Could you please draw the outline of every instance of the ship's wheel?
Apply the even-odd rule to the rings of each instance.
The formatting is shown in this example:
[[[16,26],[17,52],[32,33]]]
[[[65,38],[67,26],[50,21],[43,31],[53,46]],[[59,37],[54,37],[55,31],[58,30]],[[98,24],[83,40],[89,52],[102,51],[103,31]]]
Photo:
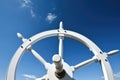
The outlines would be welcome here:
[[[104,75],[104,79],[107,80],[114,80],[114,78],[112,70],[108,60],[107,57],[116,53],[120,52],[119,50],[114,50],[107,53],[103,52],[96,44],[86,37],[78,33],[72,31],[66,30],[63,29],[63,25],[62,22],[60,22],[59,29],[55,30],[51,30],[42,32],[37,34],[32,37],[31,37],[28,39],[24,38],[20,33],[17,33],[18,37],[23,41],[23,44],[18,48],[13,57],[10,63],[7,74],[6,79],[7,80],[16,80],[16,70],[21,57],[22,57],[25,52],[26,51],[30,51],[36,58],[37,59],[43,64],[47,72],[46,75],[41,78],[35,79],[38,80],[74,80],[73,73],[73,72],[82,67],[83,67],[88,64],[93,62],[97,62],[101,63],[102,70]],[[63,54],[63,40],[66,36],[67,37],[77,40],[81,43],[85,45],[85,46],[89,48],[89,50],[93,52],[94,56],[92,58],[82,62],[74,66],[71,66],[65,62],[64,63]],[[32,49],[32,45],[41,40],[48,37],[52,37],[50,36],[58,36],[59,38],[59,50],[58,54],[55,54],[52,58],[53,62],[51,65],[50,63],[45,61],[36,51]]]

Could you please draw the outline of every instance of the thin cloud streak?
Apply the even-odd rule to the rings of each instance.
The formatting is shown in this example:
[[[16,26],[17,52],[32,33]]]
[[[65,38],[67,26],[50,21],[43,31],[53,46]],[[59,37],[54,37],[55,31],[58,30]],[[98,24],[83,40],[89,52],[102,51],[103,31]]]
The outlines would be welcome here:
[[[21,76],[25,77],[26,80],[36,80],[38,78],[34,75],[24,74]]]
[[[42,76],[44,77],[38,78],[34,75],[24,74],[22,75],[25,79],[26,80],[45,80],[46,79],[46,75]]]

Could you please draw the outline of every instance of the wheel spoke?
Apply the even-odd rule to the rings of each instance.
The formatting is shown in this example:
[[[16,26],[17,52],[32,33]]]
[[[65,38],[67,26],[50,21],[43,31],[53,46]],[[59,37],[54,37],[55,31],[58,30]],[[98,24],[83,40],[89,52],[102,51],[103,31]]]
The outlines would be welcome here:
[[[113,50],[107,53],[108,57],[109,56],[116,54],[120,52],[120,50],[116,49],[118,50]]]
[[[59,37],[59,54],[62,58],[63,54],[63,38],[61,37]]]
[[[33,54],[35,58],[39,60],[45,67],[46,68],[48,66],[46,66],[48,62],[47,62],[42,58],[40,54],[35,51],[35,50],[32,49],[30,50],[32,54]]]
[[[78,64],[74,66],[73,65],[74,71],[75,71],[80,68],[89,64],[97,60],[97,58],[96,57],[92,57],[94,58],[89,59]]]
[[[64,33],[63,34],[64,31],[62,22],[60,22],[59,29],[59,47],[58,52],[62,59],[63,53],[63,45]]]
[[[41,57],[41,55],[31,48],[31,45],[30,45],[26,48],[29,52],[30,50],[32,54],[44,65],[47,70],[47,66],[45,65],[49,64]],[[19,37],[22,41],[23,42],[27,41],[27,39],[23,37],[24,36],[20,33],[17,33],[18,39]]]

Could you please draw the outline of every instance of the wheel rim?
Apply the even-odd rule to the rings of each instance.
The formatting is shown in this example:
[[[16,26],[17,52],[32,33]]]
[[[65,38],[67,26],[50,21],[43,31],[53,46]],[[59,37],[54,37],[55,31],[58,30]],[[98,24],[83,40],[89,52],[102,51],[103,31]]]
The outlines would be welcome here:
[[[97,59],[101,64],[104,76],[104,79],[107,80],[114,80],[112,70],[108,60],[107,61],[107,56],[102,51],[96,44],[86,37],[78,33],[72,31],[66,30],[61,31],[57,30],[50,30],[48,31],[42,32],[38,34],[37,34],[34,36],[26,40],[18,49],[14,55],[10,63],[7,74],[6,79],[7,80],[16,80],[16,72],[17,66],[20,60],[20,59],[26,50],[26,48],[27,48],[32,45],[41,40],[45,38],[55,36],[59,36],[59,34],[64,34],[64,37],[68,37],[79,41],[81,43],[88,47],[90,51],[91,50],[92,51],[95,57],[97,57]]]

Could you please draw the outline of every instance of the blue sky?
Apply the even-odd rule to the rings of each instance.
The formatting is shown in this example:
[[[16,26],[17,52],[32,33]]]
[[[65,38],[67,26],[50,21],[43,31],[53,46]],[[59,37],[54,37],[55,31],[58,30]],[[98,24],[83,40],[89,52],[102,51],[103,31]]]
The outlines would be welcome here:
[[[11,59],[18,47],[22,44],[21,39],[20,41],[16,35],[17,32],[23,33],[24,37],[28,38],[40,32],[53,29],[58,29],[60,20],[61,21],[63,21],[64,25],[64,29],[66,29],[74,31],[79,33],[82,34],[90,39],[98,45],[104,52],[108,52],[115,49],[120,49],[120,12],[120,1],[118,0],[74,0],[76,1],[70,0],[1,0],[0,3],[0,37],[1,35],[0,42],[0,80],[4,80],[7,70],[9,64]],[[69,63],[70,65],[74,65],[87,59],[91,58],[93,55],[89,50],[80,43],[76,41],[71,39],[65,38],[64,43],[64,57],[65,61]],[[30,52],[26,52],[24,56],[22,58],[18,66],[17,75],[17,80],[28,80],[24,77],[27,76],[31,76],[31,74],[34,78],[43,76],[45,74],[45,70],[43,66],[38,60],[34,58]],[[58,53],[58,38],[56,37],[52,37],[40,41],[34,45],[33,46],[34,49],[38,52],[44,57],[46,61],[52,63],[51,59],[54,54]],[[74,77],[78,80],[101,80],[103,75],[102,72],[101,68],[99,63],[94,63],[81,69],[75,72]],[[116,54],[116,55],[109,57],[109,60],[113,69],[114,74],[116,78],[115,80],[119,80],[120,78],[120,54]]]

